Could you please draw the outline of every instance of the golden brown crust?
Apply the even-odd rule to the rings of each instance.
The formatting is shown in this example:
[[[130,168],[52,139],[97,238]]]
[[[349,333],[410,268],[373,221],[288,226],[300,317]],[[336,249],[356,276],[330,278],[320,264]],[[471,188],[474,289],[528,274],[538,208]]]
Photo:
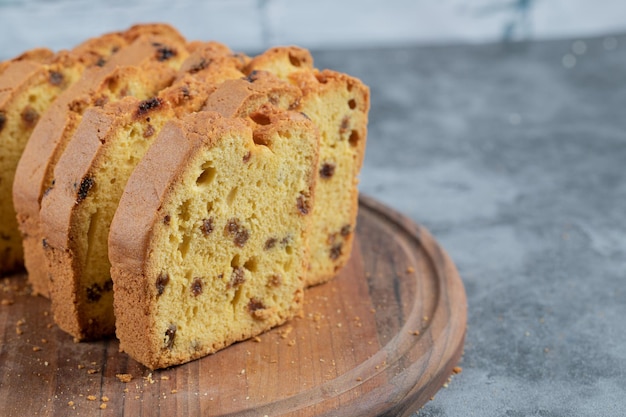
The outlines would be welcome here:
[[[205,106],[206,110],[216,111],[227,117],[247,117],[265,103],[269,103],[279,108],[287,110],[296,106],[302,95],[298,88],[284,82],[269,72],[256,72],[246,77],[225,81],[209,98]]]
[[[197,45],[189,56],[182,65],[179,72],[175,83],[186,82],[185,80],[194,80],[218,86],[222,81],[243,77],[246,75],[242,72],[249,59],[245,54],[236,54],[224,45],[216,42],[207,42],[202,44]]]
[[[286,79],[295,72],[309,72],[314,70],[314,61],[309,51],[303,48],[294,46],[278,47],[271,48],[256,57],[252,58],[246,68],[247,73],[260,69],[271,72],[281,78]]]
[[[0,76],[12,63],[22,61],[30,61],[40,63],[42,64],[47,62],[54,56],[54,52],[47,48],[35,48],[26,51],[19,55],[11,59],[4,61],[0,62]]]
[[[166,23],[154,22],[156,23],[145,23],[133,25],[120,34],[130,43],[141,37],[153,35],[162,36],[175,42],[183,43],[187,42],[184,36],[174,27]]]

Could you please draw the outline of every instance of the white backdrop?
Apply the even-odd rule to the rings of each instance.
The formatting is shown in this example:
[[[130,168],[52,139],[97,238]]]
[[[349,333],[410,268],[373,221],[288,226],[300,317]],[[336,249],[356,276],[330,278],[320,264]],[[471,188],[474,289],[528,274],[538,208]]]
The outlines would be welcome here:
[[[153,21],[171,22],[191,39],[218,40],[238,51],[253,52],[278,44],[296,44],[310,48],[348,48],[416,43],[430,44],[595,36],[615,33],[626,30],[626,0],[331,0],[212,0],[206,1],[178,0],[0,0],[0,60],[32,47],[45,46],[55,49],[71,47],[85,38],[108,31],[122,29],[134,23]]]

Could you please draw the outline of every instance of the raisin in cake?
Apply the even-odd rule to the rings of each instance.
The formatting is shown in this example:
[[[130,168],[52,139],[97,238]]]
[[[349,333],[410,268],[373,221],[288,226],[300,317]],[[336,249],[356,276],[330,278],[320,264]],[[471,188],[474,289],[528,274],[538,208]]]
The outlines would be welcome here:
[[[128,178],[166,122],[180,115],[200,110],[207,98],[224,79],[243,76],[241,70],[245,62],[214,43],[198,47],[184,64],[176,82],[153,97],[145,100],[130,97],[98,107],[89,108],[54,169],[55,184],[43,198],[40,214],[50,274],[54,281],[51,287],[52,310],[58,326],[78,339],[93,339],[114,334],[113,297],[107,246],[109,226]],[[199,65],[209,61],[212,65]]]
[[[79,79],[86,68],[100,65],[107,60],[127,41],[116,32],[86,41],[72,50],[51,54],[46,49],[30,51],[2,65],[2,73],[0,77],[0,256],[0,273],[8,273],[23,265],[23,254],[21,238],[17,225],[12,196],[12,188],[16,167],[31,133],[46,110],[59,95]]]
[[[39,217],[40,202],[44,192],[52,185],[54,168],[80,121],[85,110],[93,106],[102,106],[126,96],[134,96],[144,99],[152,96],[173,81],[177,70],[188,55],[185,40],[176,34],[152,35],[146,28],[141,27],[147,34],[134,36],[140,28],[132,28],[131,44],[122,48],[101,67],[88,68],[80,79],[61,94],[42,116],[24,150],[16,171],[13,190],[14,205],[23,242],[25,264],[34,293],[49,296],[49,275],[44,253],[46,244],[41,232]]]
[[[313,229],[310,237],[311,263],[307,281],[308,286],[325,282],[331,279],[350,257],[358,207],[358,176],[363,160],[366,142],[369,102],[369,89],[359,80],[344,74],[328,70],[318,71],[313,66],[313,59],[306,49],[294,47],[271,48],[265,53],[252,59],[247,70],[248,74],[260,70],[269,71],[297,86],[302,90],[302,99],[292,108],[309,116],[320,131],[320,164],[316,203],[313,209]]]
[[[252,337],[293,317],[301,308],[307,254],[306,239],[309,217],[300,208],[313,199],[317,167],[318,132],[308,119],[299,113],[270,110],[266,105],[263,111],[252,116],[259,124],[240,118],[226,118],[214,112],[199,112],[167,124],[129,180],[111,226],[109,242],[117,322],[117,333],[121,349],[149,368],[161,368],[183,363],[219,350],[237,341]]]

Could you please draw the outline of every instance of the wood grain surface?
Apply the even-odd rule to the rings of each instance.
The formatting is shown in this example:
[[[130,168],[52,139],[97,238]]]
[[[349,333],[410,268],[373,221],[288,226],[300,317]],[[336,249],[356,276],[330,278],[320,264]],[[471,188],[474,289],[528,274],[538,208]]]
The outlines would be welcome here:
[[[24,274],[2,278],[0,288],[0,416],[235,416],[239,417],[380,416],[409,416],[429,400],[449,378],[462,353],[466,324],[466,296],[456,268],[444,251],[424,228],[372,199],[361,196],[356,242],[350,262],[332,282],[308,289],[302,316],[253,340],[239,343],[208,357],[181,366],[151,372],[119,351],[116,339],[86,343],[76,343],[54,325],[48,300],[30,295]]]

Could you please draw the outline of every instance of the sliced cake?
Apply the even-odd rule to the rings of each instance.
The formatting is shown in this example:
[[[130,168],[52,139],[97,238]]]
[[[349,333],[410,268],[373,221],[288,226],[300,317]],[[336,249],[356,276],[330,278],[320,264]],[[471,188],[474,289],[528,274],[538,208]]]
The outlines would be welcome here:
[[[55,185],[43,196],[40,216],[50,276],[54,279],[51,288],[52,309],[58,326],[79,340],[100,338],[114,333],[113,297],[107,246],[109,226],[128,178],[166,122],[178,116],[201,109],[207,98],[224,79],[243,76],[241,70],[246,61],[213,43],[197,47],[185,63],[176,82],[153,97],[143,100],[131,97],[87,110],[54,170]]]
[[[48,296],[50,279],[44,253],[46,243],[42,235],[39,218],[40,202],[44,192],[53,185],[53,170],[86,110],[91,107],[103,107],[106,103],[116,101],[126,96],[133,96],[145,100],[172,83],[179,68],[188,55],[185,41],[178,35],[165,31],[167,36],[150,34],[152,26],[130,29],[133,36],[127,35],[133,42],[123,47],[103,65],[87,69],[79,80],[57,97],[42,116],[23,152],[15,174],[13,193],[14,204],[23,241],[25,264],[34,293]],[[146,34],[136,37],[137,32]]]
[[[311,252],[310,271],[307,277],[307,286],[316,285],[330,280],[350,258],[358,208],[358,176],[363,160],[366,142],[369,105],[369,89],[359,80],[344,74],[328,70],[320,71],[314,69],[312,57],[307,50],[295,47],[270,48],[266,53],[252,59],[246,71],[250,74],[260,70],[268,71],[299,87],[303,97],[293,106],[293,110],[299,111],[309,116],[320,131],[320,164],[316,203],[313,209],[313,224],[309,244]]]
[[[56,97],[78,80],[86,68],[100,65],[111,57],[127,41],[119,34],[108,34],[87,41],[70,51],[62,51],[52,55],[46,50],[34,50],[2,65],[2,72],[0,76],[0,274],[11,272],[23,265],[23,254],[21,238],[18,230],[12,196],[12,188],[16,167],[31,133],[46,110]]]
[[[300,113],[279,111],[266,104],[249,119],[224,117],[214,112],[198,112],[168,123],[128,181],[111,227],[109,242],[117,322],[117,332],[121,349],[149,368],[161,368],[183,363],[216,351],[238,341],[255,336],[293,317],[301,308],[307,259],[306,235],[310,216],[305,209],[313,203],[317,166],[318,132],[310,121]]]

